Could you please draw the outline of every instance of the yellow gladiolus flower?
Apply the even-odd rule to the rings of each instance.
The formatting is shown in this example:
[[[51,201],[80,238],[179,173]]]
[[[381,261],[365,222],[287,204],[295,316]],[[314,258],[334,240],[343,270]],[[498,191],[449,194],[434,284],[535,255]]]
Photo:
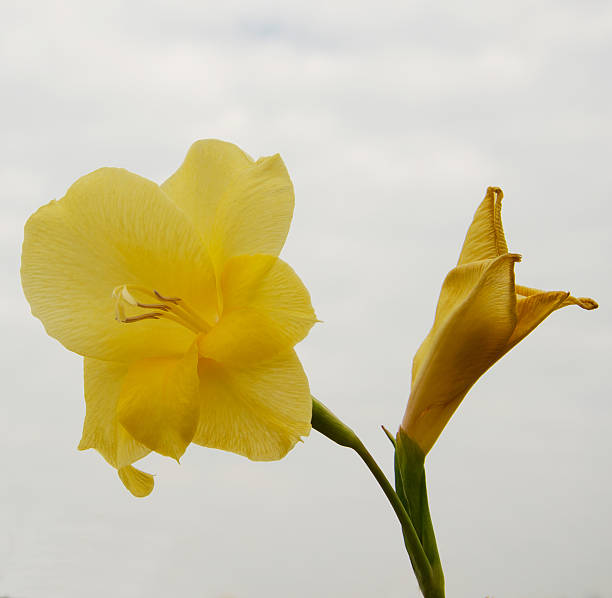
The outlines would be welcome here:
[[[412,388],[401,428],[427,453],[471,387],[484,372],[533,330],[555,310],[568,305],[577,305],[588,310],[599,307],[593,299],[572,297],[567,291],[546,291],[515,285],[514,264],[522,258],[508,251],[501,220],[501,203],[503,194],[500,188],[490,187],[476,213],[469,229],[456,267],[448,273],[442,287],[432,328],[414,357],[412,372]]]
[[[181,167],[161,186],[122,169],[104,168],[88,174],[73,184],[62,199],[48,203],[31,216],[25,227],[21,270],[22,284],[33,314],[42,321],[48,333],[70,350],[84,356],[85,422],[79,449],[95,448],[117,470],[123,483],[135,496],[147,496],[153,488],[153,477],[131,465],[152,451],[178,460],[191,442],[237,453],[254,460],[280,460],[311,427],[311,399],[308,380],[292,347],[306,336],[316,320],[308,292],[294,271],[278,256],[287,235],[294,207],[293,185],[279,155],[253,160],[235,145],[215,140],[195,142]]]

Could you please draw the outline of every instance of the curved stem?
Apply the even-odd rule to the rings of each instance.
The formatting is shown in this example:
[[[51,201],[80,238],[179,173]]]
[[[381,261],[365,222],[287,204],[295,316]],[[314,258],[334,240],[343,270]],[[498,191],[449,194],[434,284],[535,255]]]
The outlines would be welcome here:
[[[413,525],[405,509],[393,487],[372,456],[363,444],[357,437],[357,445],[352,447],[359,455],[374,476],[393,508],[404,532],[405,541],[409,546],[409,553],[414,566],[420,571],[420,579],[429,579],[432,575],[432,569]]]
[[[359,455],[373,475],[389,501],[402,527],[404,534],[405,543],[422,591],[427,596],[426,590],[429,586],[432,579],[432,569],[412,522],[400,499],[383,472],[357,435],[321,403],[313,397],[312,427],[338,444],[352,449]]]

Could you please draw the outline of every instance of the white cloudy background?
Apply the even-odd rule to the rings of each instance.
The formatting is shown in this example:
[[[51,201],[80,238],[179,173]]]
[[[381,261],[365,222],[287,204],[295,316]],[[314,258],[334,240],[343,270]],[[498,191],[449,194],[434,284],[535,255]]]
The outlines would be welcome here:
[[[390,474],[393,450],[378,426],[397,427],[408,396],[411,357],[430,326],[441,281],[456,260],[467,226],[488,184],[505,189],[504,222],[511,250],[524,254],[516,276],[523,284],[593,296],[602,306],[593,313],[570,307],[554,314],[477,383],[427,459],[430,501],[451,598],[612,598],[612,525],[610,359],[611,254],[612,4],[603,1],[511,2],[363,2],[336,0],[297,2],[192,1],[4,2],[0,27],[1,334],[2,394],[0,405],[0,595],[15,598],[117,598],[183,596],[209,598],[401,598],[419,596],[394,514],[357,456],[314,433],[283,460],[272,464],[253,463],[231,454],[191,446],[180,465],[153,455],[144,467],[158,474],[153,495],[135,500],[97,453],[76,451],[84,413],[81,360],[47,337],[22,296],[18,274],[23,223],[38,206],[62,195],[77,177],[101,166],[122,166],[161,183],[178,167],[192,140],[212,136],[233,141],[255,156],[281,152],[296,187],[296,214],[283,256],[305,280],[322,321],[298,348],[315,394],[356,430]]]

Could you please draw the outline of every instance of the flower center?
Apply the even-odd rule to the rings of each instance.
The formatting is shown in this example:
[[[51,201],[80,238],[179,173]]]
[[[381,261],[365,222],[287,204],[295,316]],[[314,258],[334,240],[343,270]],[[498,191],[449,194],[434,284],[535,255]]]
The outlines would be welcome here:
[[[212,326],[202,318],[192,307],[179,297],[167,297],[161,294],[156,290],[151,290],[135,285],[120,285],[113,290],[112,295],[115,300],[115,320],[124,323],[133,323],[148,319],[156,319],[164,318],[175,322],[198,334],[202,332],[208,332]]]

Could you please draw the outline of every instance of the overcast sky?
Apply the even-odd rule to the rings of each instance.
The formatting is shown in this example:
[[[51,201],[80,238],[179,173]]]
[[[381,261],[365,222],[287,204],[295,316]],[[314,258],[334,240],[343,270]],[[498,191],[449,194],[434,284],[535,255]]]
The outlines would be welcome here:
[[[430,501],[450,598],[612,598],[611,381],[611,267],[612,3],[593,0],[545,2],[364,2],[332,0],[303,2],[117,1],[81,2],[2,2],[0,29],[0,243],[2,397],[0,401],[0,594],[16,598],[127,598],[181,596],[209,598],[403,598],[419,596],[395,515],[357,457],[314,433],[279,463],[252,463],[237,455],[191,446],[179,465],[154,454],[142,467],[158,474],[152,496],[135,500],[97,453],[76,451],[84,418],[81,360],[45,334],[22,295],[18,273],[24,221],[39,206],[61,196],[76,178],[101,166],[121,166],[161,183],[177,168],[194,139],[216,137],[234,142],[256,157],[280,152],[297,189],[294,220],[283,255],[308,286],[321,321],[297,348],[315,394],[357,431],[390,475],[393,450],[378,426],[398,427],[408,395],[412,355],[429,329],[442,279],[455,263],[469,222],[488,185],[504,188],[504,222],[510,250],[524,255],[516,274],[521,284],[594,297],[602,307],[593,313],[570,307],[554,314],[477,383],[427,458]]]

